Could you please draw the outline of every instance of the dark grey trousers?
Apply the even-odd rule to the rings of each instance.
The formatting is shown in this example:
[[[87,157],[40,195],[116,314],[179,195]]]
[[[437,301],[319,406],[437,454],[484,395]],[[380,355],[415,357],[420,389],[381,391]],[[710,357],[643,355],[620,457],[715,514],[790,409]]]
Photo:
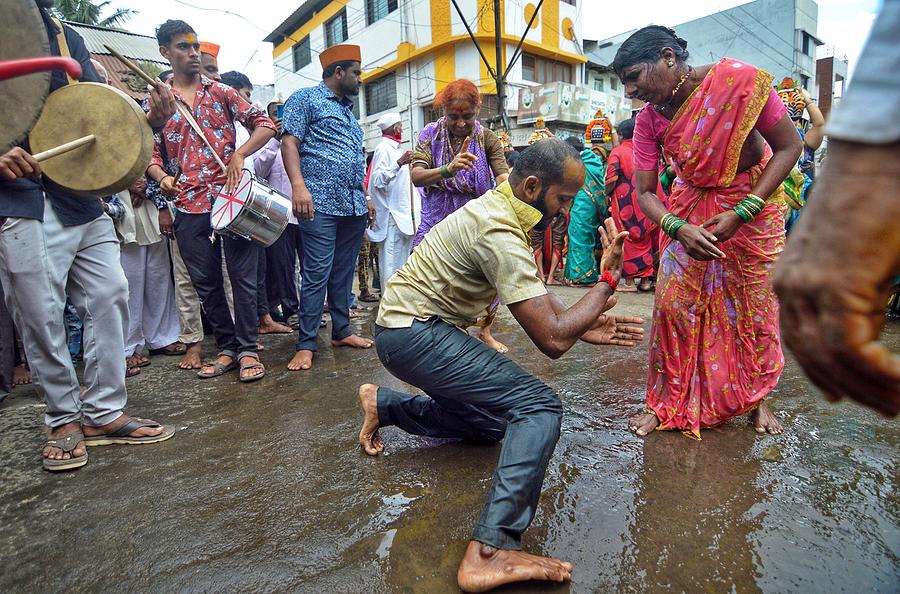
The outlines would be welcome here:
[[[410,328],[388,329],[376,326],[376,347],[380,360],[394,376],[425,391],[427,395],[412,395],[385,388],[378,390],[378,412],[381,426],[394,425],[411,434],[503,443],[488,499],[472,539],[497,548],[519,549],[521,536],[533,520],[547,466],[559,436],[562,411],[561,402],[553,390],[520,368],[512,361],[456,327],[437,317],[424,322],[416,321]]]

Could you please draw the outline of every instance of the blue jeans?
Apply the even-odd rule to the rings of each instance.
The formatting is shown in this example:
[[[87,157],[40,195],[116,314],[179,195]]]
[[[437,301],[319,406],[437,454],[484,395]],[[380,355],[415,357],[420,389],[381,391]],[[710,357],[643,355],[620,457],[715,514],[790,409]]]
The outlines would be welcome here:
[[[332,321],[332,340],[341,340],[350,335],[349,320],[349,296],[351,291],[357,258],[366,224],[366,216],[337,216],[316,212],[313,221],[300,220],[298,225],[303,248],[302,269],[303,279],[301,284],[298,341],[295,346],[296,350],[317,351],[316,344],[326,296]]]
[[[443,438],[461,438],[478,442],[503,443],[486,505],[474,531],[473,540],[501,549],[520,549],[522,534],[532,521],[536,510],[546,469],[560,434],[562,404],[553,390],[500,353],[439,318],[434,317],[424,322],[415,320],[410,328],[387,329],[376,325],[375,340],[379,359],[392,375],[425,391],[426,395],[413,395],[381,387],[376,395],[380,426],[394,425],[411,434]]]

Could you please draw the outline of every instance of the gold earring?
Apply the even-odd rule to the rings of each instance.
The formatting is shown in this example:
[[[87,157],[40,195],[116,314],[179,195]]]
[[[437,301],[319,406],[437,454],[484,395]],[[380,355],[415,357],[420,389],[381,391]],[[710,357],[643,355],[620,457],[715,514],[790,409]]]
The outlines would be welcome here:
[[[670,62],[667,63],[669,68],[673,67],[674,63],[670,61]]]

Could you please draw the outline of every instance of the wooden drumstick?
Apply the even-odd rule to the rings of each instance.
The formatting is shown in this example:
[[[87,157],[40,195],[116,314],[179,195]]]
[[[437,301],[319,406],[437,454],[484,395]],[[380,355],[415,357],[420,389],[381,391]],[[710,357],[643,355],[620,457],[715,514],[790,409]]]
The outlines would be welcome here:
[[[158,80],[153,78],[130,60],[108,45],[104,45],[106,50],[139,77],[149,84],[155,86]]]
[[[96,140],[95,135],[91,134],[63,144],[59,146],[33,155],[34,159],[39,162],[68,152],[85,145],[91,144]]]

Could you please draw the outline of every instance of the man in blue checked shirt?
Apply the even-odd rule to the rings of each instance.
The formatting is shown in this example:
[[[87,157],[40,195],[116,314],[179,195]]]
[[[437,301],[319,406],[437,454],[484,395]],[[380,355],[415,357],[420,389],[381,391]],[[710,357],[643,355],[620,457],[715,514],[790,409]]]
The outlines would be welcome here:
[[[314,87],[301,89],[292,94],[285,104],[282,123],[282,154],[285,168],[291,183],[293,210],[298,219],[304,251],[303,255],[297,352],[288,365],[288,370],[310,370],[317,345],[318,332],[326,295],[332,320],[332,345],[371,349],[374,342],[351,333],[349,325],[349,300],[357,256],[366,225],[374,223],[374,210],[366,201],[363,186],[365,167],[362,130],[352,112],[352,96],[359,95],[361,54],[359,46],[342,44],[329,47],[319,55],[323,71],[323,82]]]

